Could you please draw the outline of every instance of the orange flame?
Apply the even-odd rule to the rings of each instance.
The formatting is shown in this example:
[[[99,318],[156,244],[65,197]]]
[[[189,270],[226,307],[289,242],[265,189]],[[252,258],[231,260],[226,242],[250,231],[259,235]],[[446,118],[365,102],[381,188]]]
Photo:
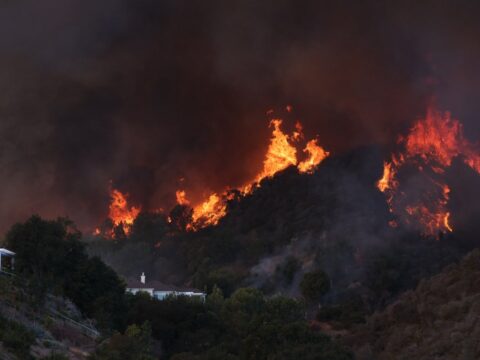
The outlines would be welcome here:
[[[255,182],[259,182],[266,177],[271,177],[280,171],[285,169],[290,166],[297,164],[296,148],[290,144],[290,137],[281,130],[282,119],[273,119],[269,125],[274,127],[274,128],[270,144],[269,145],[263,165],[263,170],[256,176]]]
[[[318,145],[318,139],[313,139],[308,142],[303,152],[308,153],[308,158],[298,164],[298,168],[300,172],[307,173],[313,172],[317,165],[321,163],[329,154],[329,152],[325,151],[322,147]]]
[[[212,193],[207,200],[193,208],[193,213],[192,217],[194,225],[193,228],[203,227],[209,225],[214,225],[218,224],[219,220],[226,215],[226,203],[224,199],[220,196],[215,193]]]
[[[388,162],[384,162],[384,169],[382,178],[377,182],[377,186],[380,191],[384,192],[388,189],[392,189],[392,183],[394,180],[395,176],[395,172],[393,168],[392,167],[393,164]]]
[[[188,206],[190,203],[186,196],[186,192],[183,190],[177,190],[176,193],[176,199],[178,204],[181,205]]]
[[[294,144],[304,138],[302,124],[298,121],[295,126],[295,131],[290,135],[283,132],[281,128],[282,123],[282,119],[272,119],[269,127],[273,127],[272,136],[265,157],[262,170],[255,176],[253,180],[241,187],[241,194],[246,195],[252,192],[254,188],[258,186],[262,180],[268,177],[272,177],[277,173],[291,166],[296,166],[300,172],[310,173],[330,154],[319,145],[317,139],[313,139],[307,143],[303,152],[308,155],[306,159],[299,163],[297,157],[297,150]],[[210,225],[215,225],[227,214],[227,202],[230,198],[228,190],[220,194],[212,193],[205,201],[193,207],[193,223],[189,228],[195,230]],[[185,191],[180,190],[176,192],[177,204],[189,205]]]
[[[109,217],[112,221],[115,226],[122,224],[124,228],[125,233],[128,234],[131,226],[141,210],[140,206],[139,208],[133,206],[129,208],[127,200],[129,194],[123,194],[118,190],[112,189],[110,194],[111,198],[111,202],[109,208]]]
[[[480,158],[478,147],[469,142],[464,136],[462,126],[458,120],[453,120],[448,112],[444,114],[429,108],[426,118],[416,122],[406,138],[401,137],[399,141],[406,150],[398,156],[392,155],[392,161],[384,163],[383,177],[377,183],[378,189],[386,194],[391,213],[402,214],[403,210],[398,208],[398,204],[402,204],[406,194],[398,191],[400,184],[396,177],[399,170],[406,164],[415,165],[430,182],[431,188],[424,194],[428,201],[419,201],[415,204],[407,204],[403,212],[407,214],[406,223],[416,222],[420,225],[424,234],[434,236],[439,233],[452,232],[453,228],[450,223],[451,213],[447,210],[449,199],[450,188],[440,179],[455,157],[462,156],[465,163],[476,171],[480,173]],[[432,171],[431,175],[424,170],[428,168]]]

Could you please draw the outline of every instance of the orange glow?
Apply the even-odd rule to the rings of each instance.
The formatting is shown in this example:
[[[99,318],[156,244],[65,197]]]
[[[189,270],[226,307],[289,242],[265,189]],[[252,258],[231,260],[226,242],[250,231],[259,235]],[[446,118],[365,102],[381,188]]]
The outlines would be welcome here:
[[[290,166],[297,164],[296,148],[290,144],[290,137],[281,130],[282,120],[278,119],[271,120],[270,126],[274,128],[269,146],[263,164],[263,170],[256,176],[255,182],[259,182],[266,177],[271,177],[278,172],[285,169]]]
[[[268,148],[264,158],[262,170],[255,176],[253,180],[240,187],[240,193],[245,196],[251,193],[255,188],[260,186],[260,182],[265,178],[272,177],[277,173],[291,166],[296,166],[300,172],[305,172],[310,173],[330,154],[318,144],[317,139],[310,140],[306,145],[303,152],[307,154],[307,158],[299,163],[297,156],[297,149],[295,144],[304,138],[303,132],[303,128],[300,122],[295,123],[295,129],[292,134],[288,134],[282,131],[281,126],[283,122],[281,119],[272,119],[269,126],[273,129]],[[214,193],[210,194],[204,201],[194,206],[192,218],[193,222],[189,228],[191,230],[197,230],[206,226],[215,225],[227,214],[227,201],[232,199],[232,195],[226,190],[220,194]],[[189,205],[190,203],[187,199],[185,191],[179,189],[176,193],[177,203],[183,205]]]
[[[308,142],[303,152],[308,153],[308,158],[298,164],[298,168],[300,172],[307,173],[313,172],[317,165],[321,163],[329,154],[329,152],[325,151],[322,147],[318,145],[317,139],[313,139]]]
[[[123,224],[124,230],[127,235],[130,230],[130,228],[141,209],[133,206],[129,208],[127,200],[129,194],[123,194],[119,191],[115,189],[112,189],[110,194],[111,198],[111,202],[109,208],[109,217],[112,221],[115,226]]]
[[[392,154],[392,162],[384,162],[384,170],[383,177],[378,181],[377,186],[379,190],[386,194],[389,207],[391,212],[398,216],[406,213],[405,224],[419,224],[423,233],[429,236],[435,236],[439,233],[453,232],[453,228],[450,223],[451,214],[448,210],[450,188],[442,178],[447,168],[451,166],[453,159],[461,155],[466,164],[476,171],[480,173],[480,153],[477,146],[465,139],[462,126],[458,120],[452,119],[449,113],[444,114],[429,108],[426,118],[416,121],[406,138],[400,137],[399,144],[404,146],[404,151],[396,156]],[[420,200],[416,199],[414,205],[407,199],[408,194],[398,190],[400,184],[397,178],[398,171],[406,164],[413,165],[429,182],[430,188],[422,193],[423,198]],[[410,203],[405,206],[405,200]]]
[[[383,177],[377,182],[377,186],[378,188],[381,192],[385,192],[387,189],[391,189],[393,185],[392,184],[394,180],[395,176],[395,172],[392,167],[393,164],[389,162],[384,162],[384,166]]]
[[[183,190],[177,190],[176,193],[176,199],[178,204],[181,205],[187,206],[191,203],[190,202],[186,197],[186,192]]]
[[[192,217],[193,221],[193,228],[203,227],[218,224],[219,220],[226,215],[226,202],[224,198],[214,193],[209,196],[207,200],[193,208],[193,213]]]

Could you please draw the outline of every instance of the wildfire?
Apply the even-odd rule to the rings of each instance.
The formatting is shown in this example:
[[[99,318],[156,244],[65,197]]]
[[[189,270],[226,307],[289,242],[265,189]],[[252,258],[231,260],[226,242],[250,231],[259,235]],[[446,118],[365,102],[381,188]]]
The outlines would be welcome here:
[[[186,197],[186,192],[183,190],[177,190],[176,193],[176,198],[177,202],[179,205],[183,205],[187,206],[191,203],[190,202]]]
[[[289,135],[284,133],[281,129],[282,120],[278,119],[273,119],[270,124],[274,129],[272,135],[273,135],[267,151],[263,165],[263,169],[256,177],[255,182],[259,182],[264,178],[273,176],[276,173],[292,165],[297,165],[296,147],[291,144]],[[299,126],[297,126],[297,132],[293,133],[293,137],[299,137],[298,133]]]
[[[216,225],[222,217],[226,216],[226,202],[223,197],[220,196],[213,192],[206,201],[198,205],[193,208],[193,213],[192,218],[194,224],[200,225],[200,227],[208,225]]]
[[[439,233],[452,232],[453,228],[450,223],[451,214],[448,210],[448,206],[450,189],[441,177],[450,166],[455,157],[462,156],[464,162],[474,170],[480,172],[480,157],[478,148],[464,137],[462,125],[458,120],[452,119],[449,113],[443,114],[430,108],[425,118],[416,122],[411,129],[407,137],[401,137],[398,143],[404,147],[404,151],[397,155],[392,155],[392,161],[384,163],[383,177],[377,182],[378,189],[386,194],[390,211],[400,217],[401,221],[408,224],[418,224],[425,235],[435,236]],[[407,190],[399,191],[400,183],[397,176],[405,165],[412,165],[417,168],[422,177],[429,185],[420,195],[411,201]]]
[[[207,196],[205,200],[196,204],[190,201],[185,190],[177,190],[175,194],[177,204],[190,207],[192,211],[192,222],[185,227],[190,231],[194,231],[204,227],[217,224],[227,214],[227,202],[237,195],[246,196],[259,187],[263,179],[273,176],[277,173],[291,166],[296,166],[300,173],[311,173],[330,154],[319,145],[317,138],[308,141],[303,149],[304,156],[300,160],[297,156],[297,147],[304,139],[303,128],[300,122],[296,123],[292,133],[285,133],[281,128],[283,121],[277,118],[270,120],[270,126],[273,130],[265,156],[262,169],[253,179],[242,186],[236,191],[232,191],[228,188],[222,192],[213,192]],[[141,209],[134,206],[128,206],[128,194],[124,194],[115,189],[110,189],[111,202],[109,206],[109,216],[114,226],[122,225],[125,233],[128,234]],[[97,227],[92,234],[97,236],[106,232]],[[290,105],[285,108],[287,112],[291,113],[293,109]],[[103,234],[114,238],[114,232]],[[269,110],[267,114],[272,115],[274,110]],[[168,222],[173,222],[169,216]],[[184,182],[183,177],[179,181]]]
[[[112,189],[110,194],[111,198],[111,202],[109,208],[109,217],[112,221],[115,226],[122,224],[124,229],[125,233],[128,234],[131,226],[136,218],[140,212],[141,208],[132,206],[129,209],[127,199],[129,194],[123,194],[118,190]]]
[[[290,134],[284,133],[281,128],[283,121],[280,119],[272,119],[269,126],[273,128],[272,135],[265,157],[262,170],[255,176],[253,180],[240,187],[240,193],[244,196],[250,194],[261,182],[265,178],[272,177],[277,173],[291,166],[297,166],[299,172],[306,173],[311,173],[330,154],[318,144],[318,139],[309,140],[302,152],[308,155],[306,159],[300,162],[297,157],[297,151],[296,144],[304,138],[302,126],[300,122],[296,123],[294,131]],[[189,228],[195,230],[210,225],[215,225],[227,214],[227,202],[230,198],[228,191],[224,191],[222,194],[213,193],[207,197],[205,201],[193,207],[193,223]],[[186,205],[190,204],[183,189],[176,192],[177,204]],[[291,106],[288,111],[291,111]]]
[[[323,161],[329,154],[329,152],[325,151],[322,147],[318,145],[318,139],[313,139],[308,142],[303,152],[308,154],[308,158],[298,164],[298,168],[300,172],[307,173],[313,172],[317,165]]]

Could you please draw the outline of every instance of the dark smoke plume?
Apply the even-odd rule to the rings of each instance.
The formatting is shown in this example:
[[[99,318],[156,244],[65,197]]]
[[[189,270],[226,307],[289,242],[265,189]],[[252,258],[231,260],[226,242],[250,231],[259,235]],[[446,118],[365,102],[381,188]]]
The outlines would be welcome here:
[[[13,223],[35,212],[48,217],[68,215],[84,229],[91,229],[107,215],[109,181],[131,196],[132,202],[147,209],[169,208],[174,202],[174,193],[180,183],[197,200],[203,192],[241,184],[258,172],[270,136],[264,111],[293,105],[295,111],[290,120],[301,119],[309,136],[318,134],[322,145],[332,152],[341,152],[360,145],[375,143],[388,144],[418,116],[424,113],[427,101],[434,95],[442,108],[451,110],[465,122],[470,135],[478,137],[476,87],[479,82],[478,60],[480,55],[478,5],[470,1],[383,2],[373,1],[255,1],[109,0],[95,1],[73,0],[2,0],[0,6],[0,229],[4,230]]]

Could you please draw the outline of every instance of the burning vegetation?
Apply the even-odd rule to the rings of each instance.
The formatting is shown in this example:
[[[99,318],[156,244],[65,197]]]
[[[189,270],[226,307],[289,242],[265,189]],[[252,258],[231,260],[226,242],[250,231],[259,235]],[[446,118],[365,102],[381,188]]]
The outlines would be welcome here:
[[[122,194],[119,190],[115,189],[111,189],[110,195],[111,199],[111,202],[109,206],[109,217],[112,222],[114,227],[122,226],[124,232],[127,234],[130,232],[130,229],[141,210],[141,207],[137,207],[133,206],[129,207],[127,200],[128,198],[128,194]],[[96,235],[100,233],[100,229],[97,228],[95,231]],[[110,235],[113,236],[113,233]]]
[[[448,113],[442,113],[430,107],[425,118],[417,121],[412,127],[407,137],[400,137],[398,142],[403,150],[391,156],[391,160],[384,163],[383,177],[377,183],[378,189],[385,194],[391,212],[396,218],[391,224],[398,225],[397,220],[408,226],[412,226],[428,236],[436,236],[440,233],[453,232],[453,227],[450,222],[451,214],[448,208],[450,193],[450,188],[445,179],[445,173],[452,164],[453,159],[459,157],[470,167],[478,173],[480,169],[480,153],[477,145],[471,143],[464,136],[462,124]],[[404,182],[400,177],[407,178]]]
[[[308,173],[313,172],[318,165],[330,154],[318,144],[318,139],[313,139],[307,142],[303,151],[308,156],[300,162],[297,156],[297,145],[304,137],[302,126],[298,121],[291,135],[282,131],[281,126],[283,121],[280,119],[272,119],[269,126],[273,128],[272,135],[265,157],[263,164],[263,168],[254,179],[240,188],[240,192],[243,197],[249,194],[257,187],[260,186],[261,181],[266,178],[272,177],[277,173],[291,166],[297,166],[300,173]],[[221,194],[213,193],[208,196],[206,200],[198,204],[193,207],[192,222],[188,228],[192,230],[212,225],[216,225],[227,213],[227,201],[232,199],[231,191],[228,189]],[[178,190],[176,193],[177,203],[180,205],[189,205],[191,201],[187,201],[185,190]],[[291,112],[291,107],[287,107],[287,111]]]
[[[437,237],[443,233],[453,232],[452,216],[449,204],[451,189],[446,178],[446,171],[451,167],[453,159],[458,158],[476,172],[480,174],[480,154],[478,146],[465,138],[462,124],[448,113],[442,113],[430,107],[425,118],[415,122],[406,136],[399,137],[398,142],[400,150],[392,154],[390,159],[384,162],[382,178],[376,184],[378,189],[385,195],[392,218],[389,223],[392,227],[401,226],[418,231],[426,236]],[[177,207],[177,217],[168,216],[167,220],[171,225],[180,224],[179,230],[195,231],[210,226],[216,225],[227,215],[229,201],[251,195],[257,188],[261,187],[262,181],[290,167],[296,167],[298,173],[312,174],[319,164],[331,154],[319,144],[317,137],[306,141],[301,123],[297,122],[293,131],[289,133],[282,129],[283,119],[275,118],[270,121],[272,132],[261,170],[249,181],[237,189],[226,187],[223,191],[207,193],[203,200],[197,203],[190,201],[186,189],[179,189],[175,192]],[[124,194],[116,189],[112,189],[109,216],[112,224],[111,229],[96,229],[94,234],[112,238],[116,236],[114,229],[119,226],[123,228],[123,233],[127,236],[142,207],[128,205],[128,194]],[[175,219],[181,214],[182,219]]]
[[[284,132],[281,127],[284,120],[278,119],[272,119],[269,124],[272,129],[272,135],[263,163],[263,168],[253,179],[236,190],[227,187],[224,191],[219,193],[213,192],[208,195],[204,201],[194,204],[188,198],[187,191],[183,189],[177,190],[175,194],[177,205],[191,209],[191,214],[190,218],[185,226],[185,230],[194,231],[209,226],[216,225],[227,213],[227,203],[234,198],[236,193],[243,197],[249,195],[258,187],[265,178],[269,178],[291,166],[296,166],[300,173],[312,173],[316,168],[329,154],[324,148],[319,145],[316,138],[306,142],[302,151],[306,155],[301,159],[297,154],[297,149],[304,141],[303,127],[299,121],[295,125],[295,130],[290,134]],[[111,189],[110,194],[111,202],[109,206],[109,218],[112,222],[112,229],[102,229],[96,228],[93,235],[101,235],[111,238],[115,237],[114,227],[123,227],[124,234],[128,235],[131,227],[142,208],[128,205],[128,194],[124,194],[116,189]],[[174,222],[171,216],[167,219],[170,223]],[[288,106],[286,111],[291,112],[292,108]]]

